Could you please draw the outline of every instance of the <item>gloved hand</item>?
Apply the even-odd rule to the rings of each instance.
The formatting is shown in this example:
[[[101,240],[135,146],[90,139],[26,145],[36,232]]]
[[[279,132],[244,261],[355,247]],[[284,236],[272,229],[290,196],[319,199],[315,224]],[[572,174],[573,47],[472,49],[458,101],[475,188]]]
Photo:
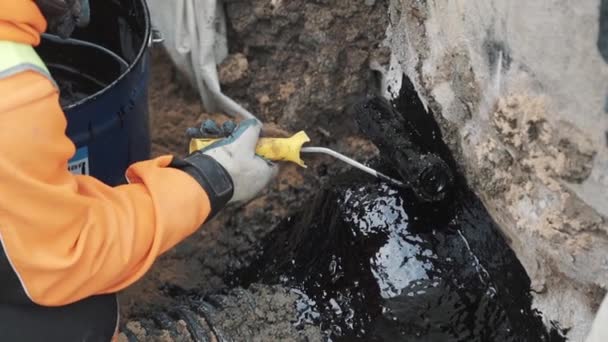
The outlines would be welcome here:
[[[227,204],[235,204],[240,205],[253,199],[264,189],[277,174],[278,168],[275,164],[256,155],[255,150],[262,126],[257,119],[247,119],[237,125],[230,121],[225,122],[221,130],[213,121],[207,120],[200,129],[192,128],[188,129],[187,134],[190,138],[219,138],[220,140],[184,158],[182,162],[174,160],[173,165],[191,174],[203,187],[211,199],[212,213],[211,217]]]
[[[89,0],[34,0],[48,22],[48,32],[59,36],[62,38],[68,38],[73,32],[76,27],[83,27],[89,24],[90,15]]]

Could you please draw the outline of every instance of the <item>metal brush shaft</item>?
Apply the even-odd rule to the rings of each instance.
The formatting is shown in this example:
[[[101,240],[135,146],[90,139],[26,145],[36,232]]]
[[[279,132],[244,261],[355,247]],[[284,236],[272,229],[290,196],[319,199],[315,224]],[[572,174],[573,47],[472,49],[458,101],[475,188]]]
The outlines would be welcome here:
[[[376,177],[390,182],[402,187],[404,186],[404,183],[388,176],[382,173],[364,165],[358,162],[357,161],[331,149],[323,147],[302,147],[301,152],[306,153],[317,153],[329,155],[363,171]]]

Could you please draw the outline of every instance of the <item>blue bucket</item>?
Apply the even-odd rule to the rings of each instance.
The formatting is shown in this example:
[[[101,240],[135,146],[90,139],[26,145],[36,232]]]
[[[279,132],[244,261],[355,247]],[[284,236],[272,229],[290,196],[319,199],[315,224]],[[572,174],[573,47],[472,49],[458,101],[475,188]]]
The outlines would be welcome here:
[[[125,172],[132,163],[150,158],[150,141],[148,99],[149,55],[148,50],[151,33],[150,17],[145,0],[126,0],[119,1],[91,0],[91,20],[88,26],[75,32],[70,39],[65,40],[44,34],[40,45],[36,49],[61,89],[61,104],[67,119],[67,135],[77,147],[77,151],[69,162],[68,169],[75,174],[88,174],[112,186],[126,183]]]

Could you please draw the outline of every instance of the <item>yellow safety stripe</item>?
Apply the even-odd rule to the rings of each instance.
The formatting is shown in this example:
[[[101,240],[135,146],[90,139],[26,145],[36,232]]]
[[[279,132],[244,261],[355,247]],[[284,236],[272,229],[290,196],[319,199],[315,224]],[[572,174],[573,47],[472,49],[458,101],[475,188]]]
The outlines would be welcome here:
[[[18,43],[10,41],[0,41],[0,79],[8,77],[23,71],[30,70],[38,72],[48,78],[55,84],[55,83],[47,67],[32,46],[25,44]]]

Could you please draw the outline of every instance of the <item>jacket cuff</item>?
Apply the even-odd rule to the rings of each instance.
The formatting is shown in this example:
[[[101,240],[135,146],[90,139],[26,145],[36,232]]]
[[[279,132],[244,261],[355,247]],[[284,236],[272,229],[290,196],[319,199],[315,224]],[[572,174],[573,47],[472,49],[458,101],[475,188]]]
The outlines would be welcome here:
[[[232,197],[234,192],[234,185],[230,176],[223,166],[210,156],[197,151],[183,159],[174,157],[169,166],[186,172],[196,180],[206,192],[209,198],[211,207],[211,212],[206,220],[207,221],[214,217],[219,211],[225,207]]]

